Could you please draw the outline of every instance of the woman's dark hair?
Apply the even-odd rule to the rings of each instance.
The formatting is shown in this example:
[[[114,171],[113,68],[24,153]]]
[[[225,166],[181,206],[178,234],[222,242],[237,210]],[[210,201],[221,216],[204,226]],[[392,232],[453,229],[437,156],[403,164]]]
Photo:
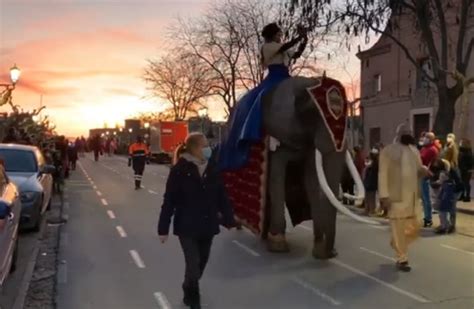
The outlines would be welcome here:
[[[262,36],[266,41],[270,41],[273,40],[273,39],[277,33],[281,31],[281,28],[276,24],[278,23],[272,23],[265,26],[262,31]]]

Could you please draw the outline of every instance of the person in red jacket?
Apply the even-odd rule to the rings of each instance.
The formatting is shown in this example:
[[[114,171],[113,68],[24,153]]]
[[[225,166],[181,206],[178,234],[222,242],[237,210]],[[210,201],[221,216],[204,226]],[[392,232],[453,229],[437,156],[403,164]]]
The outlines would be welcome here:
[[[439,151],[435,144],[436,137],[433,132],[429,132],[425,134],[423,141],[423,146],[420,152],[423,165],[430,168],[433,163],[437,160],[439,155]],[[429,177],[422,178],[421,189],[423,206],[424,214],[424,227],[430,227],[433,225],[432,218],[432,209],[430,191],[430,186]]]

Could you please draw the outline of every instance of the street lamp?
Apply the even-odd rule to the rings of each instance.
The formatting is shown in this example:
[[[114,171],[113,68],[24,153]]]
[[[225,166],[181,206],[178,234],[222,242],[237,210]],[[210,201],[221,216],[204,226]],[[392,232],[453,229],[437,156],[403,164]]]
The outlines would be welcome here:
[[[144,122],[144,127],[145,129],[149,129],[150,125],[149,121],[148,123],[147,121],[145,124]]]
[[[129,133],[132,133],[133,131],[132,127],[131,129],[130,127],[128,130]]]
[[[10,76],[12,84],[15,85],[18,81],[21,75],[21,71],[15,64],[10,70]]]

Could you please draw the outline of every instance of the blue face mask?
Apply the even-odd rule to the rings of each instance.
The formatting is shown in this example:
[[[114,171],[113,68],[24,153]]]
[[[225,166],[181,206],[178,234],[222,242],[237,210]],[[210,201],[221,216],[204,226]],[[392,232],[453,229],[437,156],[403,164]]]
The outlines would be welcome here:
[[[209,160],[211,158],[212,154],[212,149],[209,147],[205,147],[202,149],[203,157],[207,160]]]

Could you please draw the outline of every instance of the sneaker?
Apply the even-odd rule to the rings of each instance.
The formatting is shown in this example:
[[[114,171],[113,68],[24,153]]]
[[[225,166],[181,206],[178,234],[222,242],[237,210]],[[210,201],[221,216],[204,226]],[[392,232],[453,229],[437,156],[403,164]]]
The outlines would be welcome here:
[[[398,262],[397,261],[396,266],[399,271],[405,272],[409,272],[411,271],[411,267],[410,267],[408,262]]]
[[[470,203],[471,202],[471,198],[465,198],[464,197],[463,202]]]
[[[433,223],[434,222],[430,221],[424,220],[424,227],[427,228],[432,227]]]
[[[447,229],[440,227],[439,227],[435,230],[435,234],[441,234],[439,235],[446,234],[447,234]]]
[[[456,232],[456,230],[455,226],[450,226],[447,231],[448,234],[452,234]]]

